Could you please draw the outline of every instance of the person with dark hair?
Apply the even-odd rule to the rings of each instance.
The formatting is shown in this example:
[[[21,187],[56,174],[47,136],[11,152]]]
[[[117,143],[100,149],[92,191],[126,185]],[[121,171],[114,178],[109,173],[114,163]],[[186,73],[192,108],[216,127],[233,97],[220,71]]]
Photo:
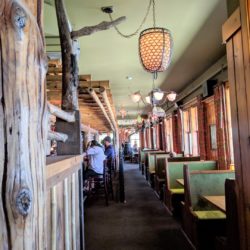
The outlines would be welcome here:
[[[103,174],[104,167],[103,162],[104,161],[106,157],[103,150],[102,146],[95,140],[92,140],[89,145],[87,149],[86,154],[89,158],[89,164],[88,168],[85,173],[85,179],[87,179],[90,177],[92,177]]]
[[[111,169],[115,166],[113,166],[115,158],[115,152],[114,148],[112,144],[112,140],[110,136],[106,136],[103,141],[104,141],[105,149],[104,155],[105,154],[107,158],[107,164],[109,168],[110,169]]]
[[[105,152],[104,152],[107,158],[107,160],[112,159],[115,157],[115,153],[114,148],[112,144],[112,140],[110,136],[106,136],[103,141],[104,141],[105,148]]]

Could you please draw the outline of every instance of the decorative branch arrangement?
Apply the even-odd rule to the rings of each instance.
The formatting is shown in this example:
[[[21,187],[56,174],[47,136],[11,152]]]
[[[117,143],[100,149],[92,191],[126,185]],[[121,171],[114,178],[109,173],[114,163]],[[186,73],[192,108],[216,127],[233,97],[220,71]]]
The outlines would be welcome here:
[[[111,28],[125,21],[126,17],[121,17],[113,21],[109,22],[102,22],[95,26],[84,27],[77,31],[72,31],[68,20],[64,3],[64,0],[55,0],[55,4],[58,23],[62,55],[62,92],[62,109],[69,111],[79,110],[77,91],[78,87],[78,60],[77,62],[78,51],[75,47],[76,39],[80,37],[90,35],[96,32],[103,31]]]
[[[87,36],[92,34],[96,32],[107,30],[115,26],[116,26],[126,20],[126,17],[124,16],[119,18],[118,18],[115,20],[110,22],[104,21],[100,23],[99,24],[94,26],[84,27],[77,31],[72,31],[71,33],[71,37],[72,39],[76,39],[82,36]]]

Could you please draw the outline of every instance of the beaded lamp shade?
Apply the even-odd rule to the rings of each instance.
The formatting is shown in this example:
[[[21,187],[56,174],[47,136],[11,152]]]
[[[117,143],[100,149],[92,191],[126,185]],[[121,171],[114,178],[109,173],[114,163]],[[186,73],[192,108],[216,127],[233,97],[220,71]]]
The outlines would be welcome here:
[[[157,72],[161,72],[165,71],[168,67],[171,61],[173,43],[171,34],[169,30],[164,28],[153,27],[145,30],[141,32],[139,40],[139,51],[141,62],[145,70],[152,73]]]

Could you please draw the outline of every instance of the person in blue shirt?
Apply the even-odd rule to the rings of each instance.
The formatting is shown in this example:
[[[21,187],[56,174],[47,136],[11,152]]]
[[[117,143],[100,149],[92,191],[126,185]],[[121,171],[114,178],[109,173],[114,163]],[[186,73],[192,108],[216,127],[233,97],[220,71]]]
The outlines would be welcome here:
[[[107,162],[109,169],[113,169],[114,166],[113,166],[115,158],[115,152],[114,148],[112,144],[112,141],[110,136],[106,136],[103,141],[104,141],[105,149],[104,155],[105,154],[107,158]]]
[[[85,173],[85,179],[87,179],[90,177],[92,177],[103,174],[104,167],[103,162],[106,158],[103,149],[99,143],[95,140],[92,140],[86,152],[86,154],[89,158],[89,167]]]

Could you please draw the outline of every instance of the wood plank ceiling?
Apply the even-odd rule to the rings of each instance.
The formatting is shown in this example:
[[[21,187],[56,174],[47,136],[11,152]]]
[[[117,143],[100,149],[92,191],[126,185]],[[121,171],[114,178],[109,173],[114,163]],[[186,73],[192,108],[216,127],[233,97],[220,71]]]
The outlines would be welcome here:
[[[88,88],[94,89],[101,102],[110,118],[111,116],[107,107],[100,92],[100,88],[105,88],[110,103],[115,117],[116,115],[111,92],[109,81],[91,81],[91,75],[79,75],[79,90],[78,94],[79,102],[79,109],[81,113],[81,120],[83,125],[89,126],[94,129],[102,133],[111,131],[111,127],[109,123],[98,105],[88,92]],[[46,81],[47,79],[47,97],[49,102],[57,106],[61,106],[62,80],[62,68],[60,60],[49,60],[49,66]]]

